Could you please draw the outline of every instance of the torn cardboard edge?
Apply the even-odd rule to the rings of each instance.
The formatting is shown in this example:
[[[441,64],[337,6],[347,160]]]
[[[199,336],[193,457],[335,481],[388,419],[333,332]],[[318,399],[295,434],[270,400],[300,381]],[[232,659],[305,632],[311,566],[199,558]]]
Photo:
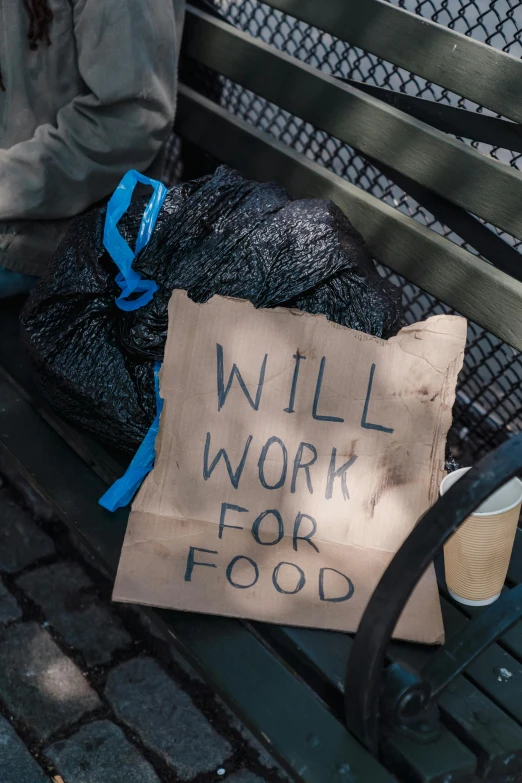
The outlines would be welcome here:
[[[134,502],[117,575],[114,599],[303,626],[355,631],[366,604],[389,561],[423,512],[436,500],[443,469],[445,444],[466,337],[466,321],[457,316],[436,316],[405,328],[388,342],[331,323],[323,316],[282,309],[257,310],[248,302],[215,296],[204,305],[192,302],[184,292],[175,291],[169,306],[169,329],[160,389],[165,402],[157,445],[157,463]],[[431,566],[414,592],[396,628],[396,637],[435,644],[444,638],[435,574]]]

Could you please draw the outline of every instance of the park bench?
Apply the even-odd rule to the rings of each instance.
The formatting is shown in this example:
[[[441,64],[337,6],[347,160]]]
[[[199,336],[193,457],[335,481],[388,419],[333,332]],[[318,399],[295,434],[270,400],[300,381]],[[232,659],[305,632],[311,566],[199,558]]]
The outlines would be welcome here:
[[[522,176],[514,169],[480,153],[455,136],[522,151],[522,62],[475,40],[379,0],[266,0],[265,4],[339,40],[355,45],[489,109],[490,114],[479,114],[327,74],[234,27],[214,12],[188,7],[183,58],[224,77],[357,150],[462,238],[475,254],[388,205],[313,160],[313,149],[304,155],[184,83],[180,87],[176,134],[201,151],[202,160],[224,162],[259,181],[276,180],[294,196],[329,198],[336,202],[364,237],[375,259],[519,351],[522,347],[522,273],[519,253],[484,223],[522,239]],[[376,783],[397,780],[442,783],[462,781],[517,781],[522,774],[522,623],[515,624],[522,613],[522,529],[518,533],[504,594],[496,604],[481,610],[455,604],[448,595],[439,566],[440,592],[447,642],[441,649],[390,641],[392,629],[414,585],[429,562],[440,555],[442,543],[473,508],[522,467],[522,436],[513,436],[425,515],[398,553],[373,596],[355,636],[147,608],[150,618],[297,780],[312,783]],[[112,515],[98,505],[98,499],[124,468],[121,459],[60,419],[41,399],[18,343],[18,301],[13,301],[0,310],[0,457],[29,481],[109,573],[115,573],[129,511],[124,509]]]

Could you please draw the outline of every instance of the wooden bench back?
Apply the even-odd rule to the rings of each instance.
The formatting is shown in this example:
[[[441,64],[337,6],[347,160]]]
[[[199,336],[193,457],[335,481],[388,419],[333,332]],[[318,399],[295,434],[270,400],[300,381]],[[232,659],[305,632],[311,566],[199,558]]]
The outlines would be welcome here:
[[[476,102],[513,122],[434,104],[332,77],[204,12],[188,6],[183,54],[356,149],[413,195],[422,192],[455,217],[466,232],[476,233],[478,250],[493,263],[485,261],[370,194],[186,86],[180,85],[177,131],[215,157],[259,181],[276,180],[297,197],[325,197],[337,203],[364,237],[374,258],[517,349],[522,349],[522,274],[518,267],[518,254],[490,232],[477,217],[522,240],[522,172],[481,153],[448,133],[459,131],[480,140],[503,139],[499,143],[522,151],[522,136],[518,124],[522,119],[522,61],[452,30],[379,0],[267,0],[267,5],[374,54]]]

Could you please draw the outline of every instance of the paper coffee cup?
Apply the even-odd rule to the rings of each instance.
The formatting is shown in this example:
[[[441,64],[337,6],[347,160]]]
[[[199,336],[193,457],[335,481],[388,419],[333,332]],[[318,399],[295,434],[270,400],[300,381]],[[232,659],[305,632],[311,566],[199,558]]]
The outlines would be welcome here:
[[[515,477],[494,493],[470,516],[464,521],[444,546],[445,573],[448,590],[453,598],[462,604],[479,606],[491,604],[499,597],[503,587],[509,564],[522,503],[522,482]],[[471,468],[462,468],[447,475],[443,480],[440,487],[441,496]]]

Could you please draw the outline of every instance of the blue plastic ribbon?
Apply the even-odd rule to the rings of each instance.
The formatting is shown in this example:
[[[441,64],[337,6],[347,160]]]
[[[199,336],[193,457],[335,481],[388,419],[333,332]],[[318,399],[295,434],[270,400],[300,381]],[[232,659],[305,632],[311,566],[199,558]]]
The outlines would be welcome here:
[[[156,362],[154,371],[156,400],[156,417],[123,476],[116,481],[99,500],[100,505],[112,512],[121,507],[128,506],[146,476],[153,469],[155,458],[155,442],[159,427],[160,417],[163,405],[163,400],[160,396],[159,387],[159,371],[162,363]]]
[[[113,194],[107,206],[103,243],[120,272],[115,279],[122,291],[121,295],[115,301],[119,308],[126,311],[133,311],[147,304],[152,298],[158,287],[154,281],[144,279],[131,267],[135,257],[151,238],[158,215],[167,193],[167,189],[162,183],[130,170],[123,178]],[[130,205],[135,187],[138,181],[153,188],[153,193],[144,212],[134,251],[118,231],[117,224]],[[133,299],[126,298],[137,293],[142,295]]]

